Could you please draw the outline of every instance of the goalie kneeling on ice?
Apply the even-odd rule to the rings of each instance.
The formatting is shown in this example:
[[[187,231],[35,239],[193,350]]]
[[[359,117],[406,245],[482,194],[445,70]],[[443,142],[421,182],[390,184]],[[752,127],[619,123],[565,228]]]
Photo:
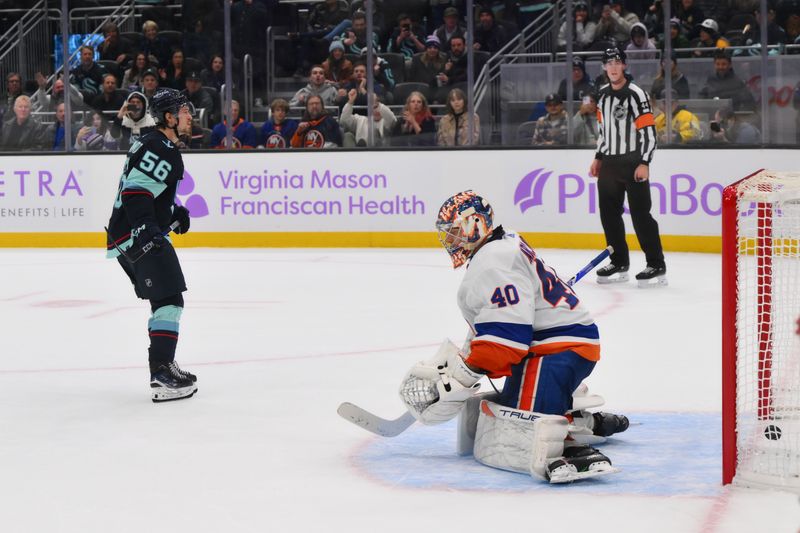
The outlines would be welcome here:
[[[567,417],[519,410],[481,399],[473,453],[476,460],[490,467],[527,474],[556,483],[568,482],[618,472],[609,459],[591,447],[584,445],[574,446],[565,451],[565,442],[570,428]]]

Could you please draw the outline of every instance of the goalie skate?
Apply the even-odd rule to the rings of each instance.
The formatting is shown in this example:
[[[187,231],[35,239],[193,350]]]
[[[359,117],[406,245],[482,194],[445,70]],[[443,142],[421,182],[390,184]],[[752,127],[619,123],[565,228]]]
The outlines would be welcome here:
[[[548,467],[548,479],[551,484],[567,483],[576,481],[615,473],[621,470],[612,466],[610,459],[595,449],[589,446],[573,446],[565,449],[563,457],[551,463]]]
[[[636,278],[639,288],[649,288],[664,287],[668,285],[668,282],[666,276],[666,266],[656,267],[647,266],[644,270],[637,274]]]
[[[609,264],[597,270],[597,284],[603,284],[620,283],[627,282],[629,279],[628,271],[629,267],[628,265],[616,265],[610,262]]]

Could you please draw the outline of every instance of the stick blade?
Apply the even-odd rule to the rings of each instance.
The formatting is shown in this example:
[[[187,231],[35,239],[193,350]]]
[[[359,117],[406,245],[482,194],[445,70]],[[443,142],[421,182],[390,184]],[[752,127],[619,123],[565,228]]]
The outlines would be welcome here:
[[[404,431],[414,423],[415,419],[409,412],[405,412],[401,417],[393,420],[384,419],[373,414],[349,402],[344,402],[338,407],[337,412],[341,417],[358,426],[377,435],[385,437],[395,437]]]

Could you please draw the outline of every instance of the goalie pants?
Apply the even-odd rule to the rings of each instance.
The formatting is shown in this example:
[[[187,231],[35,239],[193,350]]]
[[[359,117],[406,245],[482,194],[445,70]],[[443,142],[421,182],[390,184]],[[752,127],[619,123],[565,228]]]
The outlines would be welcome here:
[[[530,354],[517,365],[512,366],[512,375],[506,379],[499,401],[502,405],[526,411],[533,411],[545,414],[563,415],[572,409],[572,394],[584,379],[590,375],[596,363],[586,359],[571,350],[547,355],[538,355]]]
[[[167,243],[160,249],[149,252],[132,265],[120,255],[117,260],[134,286],[138,298],[149,300],[151,309],[151,316],[148,322],[148,334],[150,341],[148,352],[151,373],[174,360],[178,340],[180,319],[184,305],[182,293],[186,288],[182,271],[173,247]]]
[[[626,194],[631,217],[636,235],[640,245],[646,256],[647,265],[658,268],[664,266],[664,259],[658,225],[650,212],[652,204],[649,181],[639,182],[634,181],[634,172],[640,161],[639,153],[635,153],[618,156],[605,156],[602,160],[598,178],[598,192],[600,216],[607,243],[615,249],[610,258],[614,265],[629,265],[629,252],[625,236],[625,228],[623,218],[624,203]]]

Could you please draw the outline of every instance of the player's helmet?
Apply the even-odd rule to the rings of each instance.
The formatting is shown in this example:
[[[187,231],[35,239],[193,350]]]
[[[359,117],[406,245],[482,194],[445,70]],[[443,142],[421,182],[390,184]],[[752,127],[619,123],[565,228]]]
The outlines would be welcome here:
[[[157,125],[166,125],[165,113],[169,112],[176,117],[181,107],[188,106],[188,101],[185,96],[180,91],[170,88],[162,88],[157,90],[150,100],[149,110]]]
[[[471,190],[459,193],[446,200],[439,210],[436,224],[439,239],[451,258],[454,268],[458,268],[465,263],[479,246],[491,235],[493,228],[493,211],[488,202]]]
[[[604,51],[602,59],[602,64],[605,64],[612,60],[617,60],[622,63],[626,63],[626,55],[625,51],[617,47],[609,48]]]

